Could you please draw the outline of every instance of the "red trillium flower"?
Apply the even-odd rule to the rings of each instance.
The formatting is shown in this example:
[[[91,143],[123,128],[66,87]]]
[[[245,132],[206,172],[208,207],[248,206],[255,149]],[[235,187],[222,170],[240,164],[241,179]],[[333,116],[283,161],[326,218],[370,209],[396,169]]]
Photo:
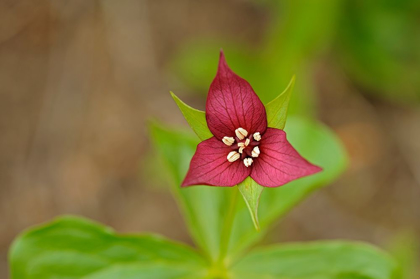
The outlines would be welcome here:
[[[191,161],[189,170],[182,184],[183,187],[194,185],[227,186],[234,186],[242,182],[249,176],[259,184],[266,187],[277,187],[299,178],[319,172],[321,168],[310,163],[299,154],[286,139],[286,134],[283,130],[267,127],[267,119],[265,107],[248,82],[234,73],[227,64],[223,53],[221,51],[217,74],[210,87],[206,104],[206,117],[208,128],[214,136],[198,144],[196,152]]]

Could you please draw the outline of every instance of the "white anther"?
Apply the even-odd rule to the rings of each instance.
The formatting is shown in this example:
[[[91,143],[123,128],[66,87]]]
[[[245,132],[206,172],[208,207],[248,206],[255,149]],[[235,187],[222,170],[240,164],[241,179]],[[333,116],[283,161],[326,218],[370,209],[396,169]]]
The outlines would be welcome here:
[[[257,132],[253,134],[253,137],[255,141],[260,141],[261,140],[261,136],[259,132]]]
[[[255,146],[253,150],[252,149],[252,154],[251,152],[252,157],[258,157],[260,153],[260,151],[258,147],[259,146]]]
[[[245,144],[245,146],[248,146],[250,142],[250,139],[246,139]]]
[[[235,151],[231,151],[227,156],[227,160],[230,162],[233,162],[239,159],[240,158],[240,154],[239,153]]]
[[[231,146],[235,141],[236,140],[232,137],[229,137],[225,136],[222,140],[224,144],[228,145],[226,146]]]
[[[241,140],[245,138],[248,134],[248,132],[244,129],[240,127],[241,128],[236,129],[235,132],[236,136]]]
[[[245,143],[241,142],[239,144],[238,142],[238,147],[245,147]]]
[[[245,158],[243,161],[244,165],[247,167],[251,166],[253,162],[252,158]]]
[[[242,154],[244,149],[246,148],[244,146],[240,146],[239,150],[240,151],[238,152]],[[239,144],[238,143],[238,145],[239,145]]]

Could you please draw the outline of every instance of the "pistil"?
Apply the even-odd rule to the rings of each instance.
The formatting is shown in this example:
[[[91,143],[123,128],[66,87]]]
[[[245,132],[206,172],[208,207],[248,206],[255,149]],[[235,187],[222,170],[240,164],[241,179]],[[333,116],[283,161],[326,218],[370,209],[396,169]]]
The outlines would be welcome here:
[[[239,159],[243,160],[243,162],[246,167],[250,167],[253,162],[253,158],[257,158],[260,154],[260,150],[258,146],[260,144],[261,136],[259,132],[252,134],[248,137],[248,131],[247,131],[241,127],[235,130],[235,137],[229,137],[227,136],[223,137],[222,141],[225,145],[230,146],[232,150],[227,156],[227,160],[230,162],[234,162]]]

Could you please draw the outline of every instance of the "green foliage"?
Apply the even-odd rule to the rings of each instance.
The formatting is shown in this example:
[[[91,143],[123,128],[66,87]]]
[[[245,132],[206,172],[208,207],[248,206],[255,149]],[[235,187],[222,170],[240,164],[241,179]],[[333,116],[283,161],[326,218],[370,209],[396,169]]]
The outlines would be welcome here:
[[[321,241],[319,242],[290,244],[278,245],[256,250],[246,256],[233,267],[233,278],[242,279],[252,279],[256,278],[267,279],[345,279],[387,279],[396,278],[395,273],[397,266],[392,258],[372,246],[360,243],[353,243],[338,241]]]
[[[272,222],[285,213],[314,189],[325,185],[338,175],[344,168],[346,163],[345,154],[339,142],[327,128],[313,122],[292,119],[292,133],[288,135],[290,142],[309,160],[323,167],[324,171],[319,174],[300,179],[278,189],[268,189],[270,194],[262,195],[263,187],[259,185],[250,178],[239,184],[238,188],[243,197],[256,230],[260,230],[258,214],[259,201],[263,196],[261,219],[264,223],[264,233]],[[218,255],[224,255],[226,248],[222,241],[225,237],[221,231],[225,229],[223,220],[225,213],[222,202],[215,202],[217,198],[211,202],[222,206],[210,214],[205,207],[202,213],[190,205],[199,199],[192,195],[192,201],[183,197],[188,189],[176,190],[183,198],[184,207],[188,208],[186,216],[191,216],[187,220],[193,235],[196,233],[196,242],[208,252],[210,258],[216,259]],[[263,234],[258,234],[253,231],[243,211],[238,209],[238,217],[234,220],[233,237],[227,250],[231,250],[232,255],[240,254],[245,249],[258,241]],[[273,128],[284,129],[286,122],[288,106],[294,84],[295,78],[293,77],[286,89],[272,101],[266,105],[268,126]],[[208,129],[203,129],[199,119],[205,119],[205,113],[194,109],[185,104],[178,98],[174,97],[184,115],[187,115],[186,120],[196,133],[204,130],[204,133],[209,133]],[[221,212],[221,216],[211,217],[210,220],[221,220],[209,228],[202,230],[208,233],[210,228],[214,232],[205,236],[197,232],[197,223],[192,220],[199,219],[193,215],[204,216],[214,215],[214,212]],[[180,141],[174,141],[177,145],[170,148],[171,143],[167,140],[177,138],[177,133],[160,135],[163,129],[158,134],[155,128],[153,134],[159,149],[170,150],[179,148]],[[170,168],[173,173],[177,173],[179,184],[189,165],[185,163],[185,170],[179,169],[180,161],[171,162]],[[219,200],[230,201],[229,196],[233,195],[225,188],[226,196],[219,196]],[[186,158],[179,155],[175,156],[163,153],[165,158]],[[207,193],[199,203],[200,208],[207,201]],[[209,243],[210,238],[215,247],[210,247],[204,244]],[[195,148],[191,147],[191,155],[186,157],[189,161]],[[197,121],[199,126],[195,128]],[[219,249],[213,249],[218,245]]]
[[[16,239],[11,248],[9,258],[11,265],[11,279],[69,279],[74,278],[97,279],[131,278],[160,279],[190,278],[191,279],[204,278],[207,268],[204,259],[189,247],[155,235],[117,235],[109,228],[82,218],[70,217],[62,217],[50,223],[34,228],[22,234]]]
[[[65,217],[24,233],[16,239],[10,251],[11,279],[53,278],[60,279],[80,278],[91,279],[102,278],[210,279],[261,278],[316,279],[320,278],[353,279],[392,279],[397,267],[393,260],[381,252],[366,245],[341,242],[322,242],[311,244],[289,244],[247,252],[250,247],[258,242],[277,218],[283,215],[313,190],[325,185],[337,176],[344,168],[345,160],[343,149],[333,134],[320,124],[302,119],[291,117],[286,128],[289,139],[301,154],[323,167],[324,171],[318,174],[298,180],[276,189],[268,189],[261,196],[260,216],[261,232],[257,232],[250,221],[246,203],[235,203],[239,190],[235,187],[192,187],[181,189],[180,185],[198,141],[193,135],[167,129],[155,123],[150,128],[155,145],[164,157],[167,167],[174,179],[172,189],[184,214],[187,224],[200,252],[157,236],[149,235],[138,235],[124,236],[115,234],[111,229],[84,219],[72,217]],[[248,201],[256,202],[251,197]],[[254,197],[259,196],[256,190]]]
[[[10,251],[11,271],[11,279],[70,279],[74,278],[93,279],[135,278],[150,279],[249,279],[259,278],[310,279],[394,279],[397,267],[393,259],[377,249],[365,244],[339,241],[331,241],[277,245],[252,251],[231,265],[223,268],[205,261],[198,253],[185,246],[154,235],[117,235],[109,228],[82,218],[72,217],[63,217],[48,224],[40,226],[22,234],[14,243]]]
[[[252,245],[260,241],[274,221],[283,215],[311,192],[327,184],[337,177],[344,169],[346,162],[345,153],[341,145],[332,132],[322,125],[307,120],[291,117],[286,128],[289,140],[304,157],[325,169],[320,173],[294,181],[280,188],[268,189],[261,195],[259,213],[259,220],[262,229],[260,233],[256,232],[252,222],[250,222],[248,210],[245,203],[239,203],[232,229],[232,236],[229,244],[228,255],[231,259],[236,257]],[[215,187],[205,187],[197,186],[180,189],[179,185],[187,171],[190,159],[194,152],[198,141],[184,133],[170,130],[154,124],[151,128],[152,137],[158,149],[167,161],[169,169],[174,175],[174,184],[173,190],[177,196],[192,235],[198,246],[202,248],[211,259],[216,260],[220,254],[221,240],[221,234],[227,209],[235,188]]]

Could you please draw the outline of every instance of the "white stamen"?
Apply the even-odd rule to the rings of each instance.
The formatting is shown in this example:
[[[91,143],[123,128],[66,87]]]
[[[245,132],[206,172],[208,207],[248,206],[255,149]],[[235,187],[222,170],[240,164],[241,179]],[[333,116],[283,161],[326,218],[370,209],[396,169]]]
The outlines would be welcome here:
[[[233,162],[239,159],[240,158],[240,154],[239,153],[235,151],[231,151],[227,156],[227,160],[230,162]]]
[[[255,145],[254,150],[253,148],[251,155],[252,153],[252,157],[258,157],[260,153],[260,151],[257,145],[256,147]]]
[[[248,132],[244,129],[240,127],[241,128],[236,129],[235,132],[236,136],[241,140],[245,138],[248,134]]]
[[[229,137],[225,136],[222,140],[224,144],[228,145],[226,146],[231,146],[235,141],[236,140],[232,137]]]
[[[245,143],[241,142],[239,144],[238,142],[238,147],[245,147]]]
[[[246,148],[243,146],[242,145],[239,149],[239,153],[241,153],[242,154],[244,149]]]
[[[254,161],[250,158],[247,158],[243,160],[244,165],[247,167],[251,166],[253,162]]]
[[[260,141],[261,140],[261,136],[259,132],[257,132],[253,134],[253,137],[255,141]]]
[[[246,139],[245,144],[245,146],[248,146],[250,142],[250,139]]]

